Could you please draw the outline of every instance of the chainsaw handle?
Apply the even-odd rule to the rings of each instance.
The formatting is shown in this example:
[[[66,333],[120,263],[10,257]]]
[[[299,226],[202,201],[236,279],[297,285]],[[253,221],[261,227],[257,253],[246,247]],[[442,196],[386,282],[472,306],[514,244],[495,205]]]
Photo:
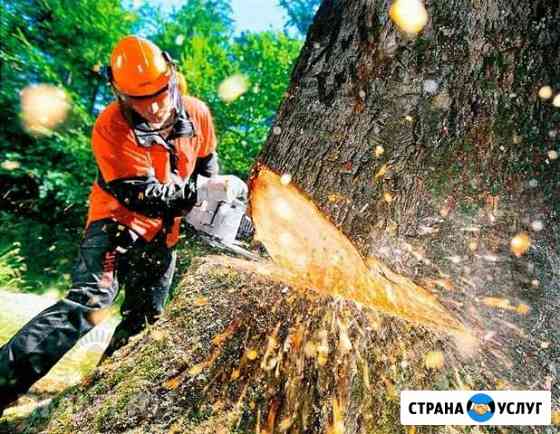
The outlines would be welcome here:
[[[246,200],[248,193],[248,187],[241,179],[232,175],[219,175],[211,177],[205,177],[201,175],[198,175],[197,180],[197,202],[201,203],[206,200],[211,200],[219,202],[226,202],[231,203],[236,199],[241,197]]]

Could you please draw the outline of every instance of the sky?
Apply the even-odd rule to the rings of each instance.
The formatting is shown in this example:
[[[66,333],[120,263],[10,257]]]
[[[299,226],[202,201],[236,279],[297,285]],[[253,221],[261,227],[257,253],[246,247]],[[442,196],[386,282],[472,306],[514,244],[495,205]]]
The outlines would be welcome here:
[[[286,19],[284,10],[278,6],[277,0],[231,0],[232,7],[237,28],[237,31],[249,30],[254,31],[271,30],[282,30]]]
[[[236,25],[236,33],[243,31],[282,30],[286,20],[286,16],[283,9],[278,6],[278,0],[231,0],[233,15]],[[187,0],[147,0],[154,5],[162,5],[165,9],[175,7],[180,7]]]

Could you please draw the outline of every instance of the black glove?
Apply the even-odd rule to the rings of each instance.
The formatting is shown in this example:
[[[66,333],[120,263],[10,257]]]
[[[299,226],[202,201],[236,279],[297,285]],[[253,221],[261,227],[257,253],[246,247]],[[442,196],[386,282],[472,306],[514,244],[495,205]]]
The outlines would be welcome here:
[[[148,177],[141,177],[118,179],[105,184],[98,181],[99,185],[119,200],[124,206],[132,211],[138,212],[149,217],[180,216],[194,207],[197,201],[196,183],[190,178],[186,180],[177,179],[170,182],[164,183],[159,182],[154,176]]]

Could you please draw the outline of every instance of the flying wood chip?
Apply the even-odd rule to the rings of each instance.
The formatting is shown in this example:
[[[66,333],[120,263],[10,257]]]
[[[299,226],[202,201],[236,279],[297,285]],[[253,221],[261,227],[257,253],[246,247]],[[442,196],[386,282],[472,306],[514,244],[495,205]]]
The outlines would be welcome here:
[[[46,135],[51,134],[54,129],[65,120],[70,108],[70,101],[66,92],[61,88],[47,84],[39,84],[37,85],[31,85],[22,90],[20,94],[21,104],[21,117],[26,130],[33,135]]]
[[[324,295],[339,297],[365,305],[379,311],[419,324],[451,333],[468,334],[463,325],[446,310],[433,295],[407,278],[391,271],[379,261],[369,257],[367,264],[350,241],[315,205],[311,200],[292,183],[283,186],[280,176],[263,165],[251,182],[251,211],[256,230],[256,237],[266,248],[274,263],[251,265],[257,271],[304,290],[312,289]]]
[[[397,0],[390,6],[389,15],[391,19],[401,31],[410,34],[416,34],[420,32],[428,22],[428,14],[421,0]]]

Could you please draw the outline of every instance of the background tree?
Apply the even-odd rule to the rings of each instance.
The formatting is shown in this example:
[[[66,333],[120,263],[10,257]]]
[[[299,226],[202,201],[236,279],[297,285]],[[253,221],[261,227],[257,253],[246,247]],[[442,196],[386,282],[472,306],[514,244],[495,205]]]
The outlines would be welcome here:
[[[253,164],[265,141],[285,92],[294,61],[301,48],[301,43],[282,34],[269,32],[247,33],[237,38],[232,48],[232,68],[247,79],[248,87],[247,92],[231,104],[220,101],[211,102],[220,134],[220,154],[224,171],[246,178],[250,168]]]
[[[2,34],[6,35],[2,47],[2,78],[0,90],[0,102],[4,108],[0,144],[1,159],[16,162],[19,166],[14,169],[9,167],[0,169],[0,177],[4,193],[1,202],[5,209],[16,208],[21,214],[25,209],[45,221],[56,221],[61,218],[75,218],[75,224],[82,220],[91,181],[96,173],[91,156],[89,139],[95,106],[102,86],[94,71],[95,65],[101,64],[108,56],[113,45],[122,36],[130,32],[135,16],[111,0],[70,2],[65,0],[43,1],[2,3],[1,20]],[[69,95],[72,105],[71,114],[62,128],[46,136],[34,136],[24,130],[20,115],[20,91],[28,85],[46,83],[58,86]],[[32,199],[29,203],[23,202],[24,198]]]
[[[294,27],[304,37],[307,33],[308,29],[312,22],[318,7],[321,1],[319,0],[279,0],[279,5],[286,10],[289,19],[286,25],[287,28]]]
[[[233,37],[233,24],[229,2],[224,0],[218,1],[197,0],[190,2],[174,13],[169,20],[162,22],[161,29],[153,39],[168,51],[178,60],[187,81],[190,93],[206,102],[210,107],[215,121],[219,142],[219,152],[223,172],[245,177],[261,148],[286,88],[293,63],[301,47],[301,43],[280,33],[269,32],[251,33],[246,32],[237,37]],[[217,90],[221,82],[234,74],[242,74],[247,82],[247,92],[234,101],[228,103],[220,99]]]
[[[20,1],[0,3],[0,32],[3,37],[0,47],[0,103],[3,109],[0,133],[0,218],[0,287],[37,292],[67,292],[72,261],[85,220],[89,190],[96,171],[90,148],[91,128],[98,110],[111,99],[111,95],[94,71],[95,67],[105,62],[115,42],[122,36],[130,32],[135,21],[135,15],[123,8],[120,3],[109,0],[87,0],[79,1],[54,0],[50,1]],[[28,86],[42,83],[56,86],[67,94],[71,108],[65,122],[48,135],[34,135],[25,129],[21,113],[20,92]],[[48,107],[51,102],[43,102]]]

